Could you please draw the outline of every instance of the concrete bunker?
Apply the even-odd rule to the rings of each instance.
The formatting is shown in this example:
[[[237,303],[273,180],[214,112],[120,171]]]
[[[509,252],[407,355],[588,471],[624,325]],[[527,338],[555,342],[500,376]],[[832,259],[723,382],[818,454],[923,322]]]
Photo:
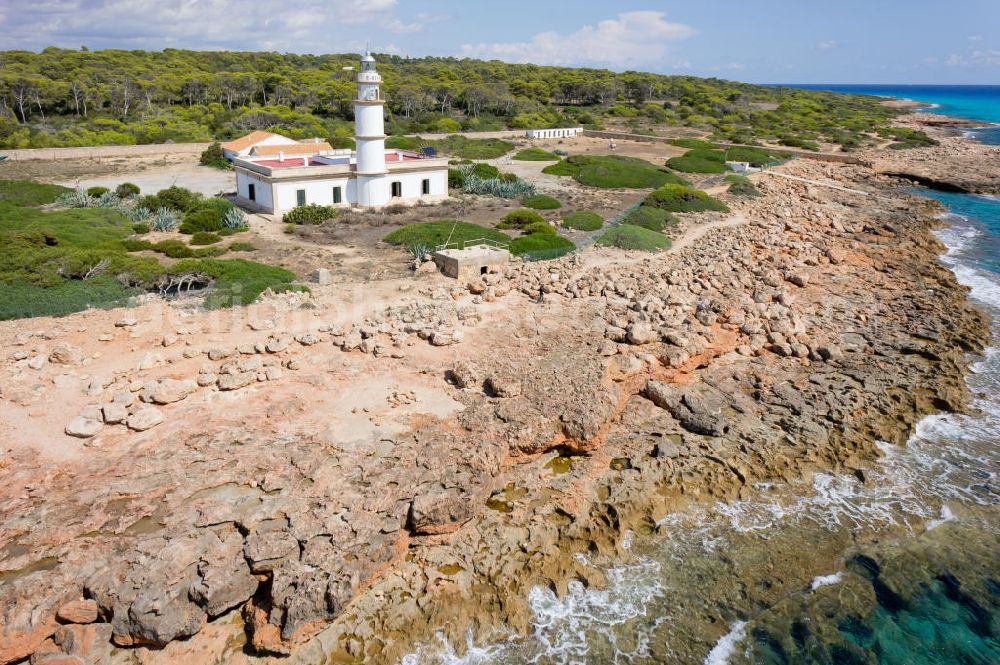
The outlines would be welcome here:
[[[482,244],[478,244],[465,247],[456,247],[440,248],[433,252],[432,258],[441,273],[446,276],[461,280],[477,278],[486,274],[499,272],[509,263],[511,255],[507,248],[498,245]]]

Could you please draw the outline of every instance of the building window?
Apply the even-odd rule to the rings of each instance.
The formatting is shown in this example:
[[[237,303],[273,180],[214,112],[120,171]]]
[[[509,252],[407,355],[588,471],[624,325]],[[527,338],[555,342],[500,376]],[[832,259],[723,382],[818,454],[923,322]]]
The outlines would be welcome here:
[[[248,197],[250,201],[256,201],[256,195],[255,184],[251,183],[248,186]]]
[[[306,203],[306,190],[302,189],[296,190],[296,196],[297,206],[304,206]]]
[[[394,198],[398,198],[402,196],[402,186],[401,182],[391,182],[391,196]]]
[[[336,204],[342,203],[342,188],[338,186],[333,188],[333,203]]]
[[[422,195],[430,195],[430,179],[422,179]]]

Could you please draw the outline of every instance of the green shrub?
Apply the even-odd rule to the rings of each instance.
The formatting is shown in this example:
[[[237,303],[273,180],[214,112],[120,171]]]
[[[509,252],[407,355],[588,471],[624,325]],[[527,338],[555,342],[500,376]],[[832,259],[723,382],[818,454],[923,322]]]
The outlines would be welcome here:
[[[755,167],[762,167],[779,161],[782,157],[782,153],[771,152],[765,149],[749,147],[733,147],[728,149],[725,153],[728,161],[742,162],[746,162]]]
[[[466,178],[463,172],[458,169],[448,169],[448,187],[454,189],[461,189],[464,187]]]
[[[154,245],[150,241],[143,239],[127,238],[123,241],[123,245],[126,251],[130,252],[134,252],[153,249]]]
[[[564,214],[562,217],[562,225],[567,228],[582,231],[594,231],[599,229],[603,226],[604,222],[603,218],[596,213],[585,211],[577,211]]]
[[[668,159],[666,163],[670,168],[684,173],[703,174],[719,174],[724,173],[729,169],[722,163],[712,160],[695,159],[689,157],[683,156]]]
[[[453,220],[441,220],[437,221],[415,223],[396,229],[384,237],[384,242],[394,245],[403,245],[407,247],[421,246],[435,248],[447,243],[454,245],[460,245],[467,242],[481,239],[485,239],[496,242],[505,243],[510,240],[509,236],[497,230],[465,222]]]
[[[293,291],[309,291],[306,287],[292,284],[295,275],[286,269],[238,259],[223,260],[209,259],[188,259],[177,263],[170,268],[170,275],[201,275],[212,279],[214,288],[205,301],[205,306],[210,309],[249,304],[258,298],[265,290],[269,289],[274,292]]]
[[[728,207],[720,201],[711,197],[703,191],[680,185],[666,185],[651,193],[644,201],[643,206],[658,208],[672,212],[728,211]]]
[[[63,186],[46,184],[27,181],[0,180],[0,203],[5,202],[18,206],[39,206],[54,203],[61,195],[72,194],[74,190]]]
[[[499,169],[492,165],[485,163],[479,163],[472,165],[471,174],[481,178],[487,179],[499,177],[500,173]]]
[[[128,287],[112,277],[103,275],[85,280],[63,280],[54,286],[42,286],[22,280],[10,282],[0,282],[0,320],[9,320],[42,316],[58,316],[94,308],[106,309],[127,306],[130,297],[142,292],[137,289]]]
[[[193,245],[211,245],[221,241],[222,237],[217,234],[210,232],[200,231],[193,234],[190,243]]]
[[[231,164],[225,157],[220,144],[216,142],[209,145],[200,155],[200,164],[214,168],[225,169],[231,168]]]
[[[99,198],[105,194],[110,192],[109,188],[101,186],[92,186],[94,187],[89,187],[86,191],[88,195],[92,198]]]
[[[706,149],[711,150],[717,148],[714,143],[700,139],[670,139],[666,143],[679,147],[691,149]]]
[[[212,232],[217,231],[223,228],[221,219],[217,211],[209,207],[197,209],[186,214],[179,228],[180,232],[184,234],[193,234],[199,232]]]
[[[545,223],[544,218],[538,213],[529,209],[517,209],[506,214],[496,226],[500,229],[523,229],[531,224],[538,223]]]
[[[799,148],[811,151],[818,152],[820,149],[820,145],[814,141],[813,141],[799,137],[784,137],[779,139],[778,144],[785,146]]]
[[[165,207],[180,212],[186,213],[194,210],[200,206],[204,197],[183,187],[173,186],[159,192],[154,195],[143,197],[139,204],[151,210],[155,210],[161,207]]]
[[[256,251],[256,246],[249,242],[241,241],[237,241],[231,243],[228,247],[229,252],[249,252]]]
[[[675,170],[687,173],[710,174],[723,173],[728,170],[725,164],[725,155],[722,151],[699,149],[693,149],[681,156],[668,159],[666,165]]]
[[[134,223],[132,227],[133,232],[139,235],[142,235],[150,232],[151,228],[149,224],[145,223]]]
[[[726,176],[725,180],[731,184],[727,191],[735,196],[752,197],[759,197],[761,194],[749,178],[739,175],[733,175]]]
[[[544,168],[542,173],[572,176],[577,182],[589,186],[604,188],[655,188],[669,183],[688,184],[685,180],[663,168],[654,165],[642,159],[615,155],[607,156],[591,156],[576,155],[567,158],[561,162]]]
[[[664,209],[646,206],[639,206],[628,212],[622,219],[622,224],[626,224],[640,227],[649,230],[657,232],[661,232],[668,226],[676,225],[677,221],[670,212]]]
[[[461,158],[474,159],[496,159],[511,151],[515,146],[511,143],[498,139],[472,139],[458,135],[452,135],[444,139],[431,142],[431,146],[444,153],[454,155]]]
[[[167,239],[150,246],[149,248],[170,258],[180,259],[193,257],[195,254],[194,250],[182,241],[178,239]]]
[[[889,145],[889,149],[899,150],[938,145],[938,142],[921,130],[897,127],[891,127],[878,130],[878,134],[883,137],[890,137],[898,141]]]
[[[529,148],[520,151],[511,158],[518,161],[559,161],[560,157],[554,153],[538,148]]]
[[[628,224],[624,224],[609,229],[597,239],[596,243],[600,245],[632,250],[653,251],[665,250],[671,248],[671,240],[662,234],[648,229]]]
[[[546,222],[536,222],[526,225],[522,230],[522,235],[529,235],[537,233],[546,234],[552,234],[557,235],[558,233],[556,229],[550,224]]]
[[[140,195],[140,188],[136,185],[130,182],[126,182],[118,185],[115,190],[115,195],[122,199],[127,199]]]
[[[311,224],[316,225],[335,218],[338,213],[338,209],[333,206],[326,206],[315,204],[308,204],[296,208],[284,214],[283,219],[284,223],[299,224]]]
[[[510,242],[509,249],[511,253],[529,260],[539,260],[556,258],[574,250],[576,246],[571,241],[554,233],[535,233],[516,238]]]
[[[550,196],[542,194],[535,195],[526,197],[521,200],[521,204],[526,207],[537,210],[551,210],[561,208],[561,203],[556,199]]]

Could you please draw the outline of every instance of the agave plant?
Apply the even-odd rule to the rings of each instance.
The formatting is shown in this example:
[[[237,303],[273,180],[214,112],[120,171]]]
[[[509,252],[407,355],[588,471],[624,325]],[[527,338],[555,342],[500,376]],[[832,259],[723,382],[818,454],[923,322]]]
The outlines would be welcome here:
[[[239,230],[246,229],[248,226],[247,219],[243,212],[236,208],[230,208],[223,217],[222,223],[225,228]]]
[[[511,181],[498,178],[485,179],[474,175],[470,175],[466,177],[463,189],[466,193],[488,195],[503,198],[519,198],[534,195],[536,190],[534,185],[520,179]]]
[[[430,253],[430,249],[427,245],[419,244],[415,244],[407,247],[409,252],[415,261],[419,262],[423,262]]]
[[[179,220],[177,213],[169,208],[164,207],[160,207],[156,212],[153,217],[151,224],[154,229],[158,231],[170,231],[177,227]]]
[[[55,201],[56,205],[63,207],[82,208],[92,207],[95,201],[88,195],[86,191],[78,187],[75,190],[61,194]]]
[[[95,203],[95,207],[109,209],[120,208],[121,204],[121,200],[116,196],[114,192],[109,191],[101,194]]]
[[[151,211],[147,208],[143,206],[122,206],[119,208],[130,222],[135,223],[143,222],[151,216]]]

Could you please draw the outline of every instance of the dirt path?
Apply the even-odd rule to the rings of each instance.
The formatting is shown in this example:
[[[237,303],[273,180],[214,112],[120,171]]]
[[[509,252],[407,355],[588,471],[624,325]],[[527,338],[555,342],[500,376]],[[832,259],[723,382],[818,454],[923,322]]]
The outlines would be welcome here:
[[[728,218],[711,222],[693,227],[690,231],[674,241],[673,245],[668,251],[672,253],[677,253],[692,245],[695,242],[711,232],[720,229],[731,228],[747,224],[749,220],[742,214],[738,213]]]

